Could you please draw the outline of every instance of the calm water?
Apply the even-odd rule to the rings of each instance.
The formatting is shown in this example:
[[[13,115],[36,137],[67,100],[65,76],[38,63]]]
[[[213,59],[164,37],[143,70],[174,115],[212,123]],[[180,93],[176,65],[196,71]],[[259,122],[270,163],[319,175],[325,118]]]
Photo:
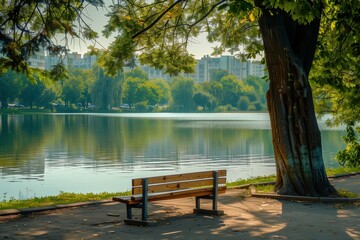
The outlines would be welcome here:
[[[129,190],[132,178],[139,177],[217,169],[227,169],[229,181],[238,179],[275,173],[275,168],[268,115],[263,113],[209,114],[197,114],[151,113],[149,114],[67,114],[1,115],[0,127],[0,201],[11,197],[19,199],[57,194],[61,191],[72,192],[112,192]],[[320,124],[322,129],[323,151],[326,167],[337,167],[334,157],[338,149],[343,146],[341,136],[344,132],[338,129],[328,129]]]

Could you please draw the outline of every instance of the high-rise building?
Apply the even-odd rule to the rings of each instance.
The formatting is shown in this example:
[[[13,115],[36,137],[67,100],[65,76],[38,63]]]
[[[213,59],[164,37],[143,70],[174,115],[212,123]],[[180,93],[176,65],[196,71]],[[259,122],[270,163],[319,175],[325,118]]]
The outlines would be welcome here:
[[[262,77],[266,75],[265,66],[259,62],[246,60],[245,62],[241,61],[233,56],[229,56],[211,57],[207,55],[198,60],[194,76],[197,82],[206,82],[211,80],[210,77],[212,70],[226,70],[230,74],[235,75],[239,79],[243,79],[250,75]]]
[[[72,52],[74,53],[68,53],[65,55],[60,56],[54,55],[50,55],[46,57],[46,69],[50,69],[55,65],[62,61],[66,68],[85,69],[92,69],[93,66],[96,62],[97,58],[95,55],[91,55],[88,53],[84,53],[86,54],[82,55],[76,52]]]
[[[44,49],[40,49],[40,51],[38,52],[36,52],[32,55],[30,57],[27,61],[28,65],[32,68],[37,68],[43,70],[47,69],[46,68],[46,63],[45,65],[46,57]],[[0,53],[0,58],[6,58],[6,56],[4,54]]]
[[[255,76],[263,77],[267,74],[266,72],[265,65],[257,61],[241,61],[233,56],[210,57],[209,55],[206,55],[199,60],[197,62],[194,73],[183,73],[182,76],[192,78],[198,83],[206,82],[211,80],[211,72],[214,70],[225,70],[230,74],[234,75],[239,79],[243,79],[250,75]],[[30,67],[36,67],[42,69],[48,69],[62,61],[67,68],[84,69],[91,69],[97,60],[96,56],[89,53],[82,55],[76,52],[66,54],[61,56],[47,55],[46,56],[44,51],[34,54],[29,60]],[[166,81],[170,81],[171,77],[170,75],[165,73],[165,71],[144,65],[141,65],[139,61],[136,61],[136,65],[146,72],[150,79],[161,78]],[[125,71],[129,71],[131,68],[125,68]]]
[[[267,76],[266,69],[265,65],[260,62],[256,61],[252,61],[250,65],[249,63],[249,70],[248,75],[256,76],[261,77]]]
[[[37,68],[43,70],[45,70],[46,66],[45,65],[45,61],[46,57],[44,49],[39,50],[41,51],[35,53],[29,58],[27,62],[28,62],[29,66],[33,68]]]
[[[229,56],[211,57],[207,55],[196,61],[197,62],[194,73],[185,74],[181,74],[182,76],[192,78],[198,83],[206,82],[211,80],[211,72],[214,70],[226,70],[230,74],[235,75],[239,79],[243,79],[250,75],[262,77],[266,75],[265,65],[257,61],[241,61],[233,56]],[[156,69],[152,67],[147,66],[143,66],[138,63],[137,65],[143,69],[148,74],[150,79],[157,78],[162,78],[167,81],[169,81],[171,77],[162,70]]]

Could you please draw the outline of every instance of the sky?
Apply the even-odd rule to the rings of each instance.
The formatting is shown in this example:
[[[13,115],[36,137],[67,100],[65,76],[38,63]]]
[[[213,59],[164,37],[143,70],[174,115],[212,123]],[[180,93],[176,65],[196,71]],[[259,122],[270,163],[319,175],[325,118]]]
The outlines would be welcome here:
[[[101,32],[103,28],[107,22],[107,18],[105,15],[107,10],[104,8],[100,8],[96,9],[95,7],[90,7],[83,13],[90,18],[87,21],[87,22],[91,28],[98,32],[99,36],[97,40],[101,45],[96,42],[95,47],[99,48],[108,47],[112,40],[113,39],[108,39],[103,36]],[[195,56],[196,59],[199,59],[205,55],[211,55],[213,49],[212,49],[215,45],[208,42],[204,33],[197,38],[192,40],[192,42],[189,46],[188,51]],[[85,54],[88,50],[87,45],[92,45],[95,43],[87,42],[85,44],[82,40],[76,39],[69,43],[71,51],[80,53]]]

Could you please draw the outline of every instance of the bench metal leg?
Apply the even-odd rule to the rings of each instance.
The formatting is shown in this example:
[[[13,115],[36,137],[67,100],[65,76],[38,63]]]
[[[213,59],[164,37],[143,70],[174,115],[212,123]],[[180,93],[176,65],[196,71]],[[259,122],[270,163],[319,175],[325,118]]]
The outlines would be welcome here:
[[[192,211],[196,214],[215,215],[217,216],[224,215],[224,211],[219,211],[217,210],[218,196],[218,173],[219,172],[215,171],[213,173],[213,191],[212,196],[197,197],[195,198],[196,204],[196,208]],[[200,204],[200,200],[201,198],[208,199],[212,199],[212,210],[205,209],[201,209]]]
[[[142,204],[142,219],[143,221],[147,221],[148,209],[148,180],[149,179],[145,178],[143,179],[142,180],[142,197],[143,195]]]
[[[142,203],[134,206],[133,207],[141,208],[141,220],[133,220],[131,214],[131,206],[129,211],[127,207],[127,210],[128,217],[124,222],[127,224],[131,225],[146,226],[153,225],[153,223],[148,221],[148,180],[149,179],[145,178],[143,179],[142,180]],[[129,216],[130,214],[130,218]]]
[[[200,209],[200,197],[195,197],[196,209]]]
[[[209,209],[202,209],[200,205],[200,199],[207,199],[212,200],[212,201],[214,205],[214,196],[205,196],[201,197],[197,197],[195,198],[196,204],[196,208],[192,210],[194,214],[201,214],[208,215],[219,216],[224,215],[224,211],[220,210],[217,210],[217,205],[213,206],[211,210]]]
[[[145,226],[155,225],[155,223],[154,222],[150,222],[146,219],[148,219],[147,214],[147,205],[146,203],[145,210],[144,212],[144,206],[141,202],[140,204],[137,204],[133,205],[127,204],[126,208],[127,212],[127,217],[128,218],[124,219],[124,223],[128,225]],[[141,208],[142,214],[141,219],[133,219],[132,216],[132,208]]]
[[[128,219],[132,219],[132,208],[130,204],[126,204],[127,218]]]
[[[219,172],[215,171],[213,173],[213,211],[217,211],[218,195],[218,173]]]

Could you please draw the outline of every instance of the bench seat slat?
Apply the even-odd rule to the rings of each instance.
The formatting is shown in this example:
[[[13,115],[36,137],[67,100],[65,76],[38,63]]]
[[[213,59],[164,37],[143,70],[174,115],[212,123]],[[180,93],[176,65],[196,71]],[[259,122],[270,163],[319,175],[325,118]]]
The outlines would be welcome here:
[[[151,194],[148,195],[148,202],[152,202],[154,201],[171,199],[180,198],[191,197],[212,195],[212,188],[208,187],[210,188],[201,188],[185,189],[174,191],[166,192]],[[132,205],[141,203],[142,199],[142,194],[137,194],[139,195],[127,196],[113,197],[113,200]],[[225,193],[226,189],[226,186],[220,186],[218,189],[218,193]]]
[[[148,184],[152,184],[168,182],[173,182],[189,180],[198,179],[208,178],[212,178],[213,176],[213,171],[207,171],[205,172],[199,172],[191,173],[179,174],[163,176],[152,177],[148,178]],[[133,179],[132,182],[132,186],[141,186],[142,184],[142,178],[137,178],[139,179]],[[226,170],[219,170],[218,173],[219,178],[222,177],[226,177]]]
[[[198,187],[211,186],[212,188],[213,182],[213,178],[209,178],[211,179],[205,179],[191,180],[175,182],[168,183],[150,184],[149,183],[148,190],[149,194],[152,193],[162,192],[173,191],[184,189],[194,188]],[[135,194],[141,194],[142,192],[142,187],[138,186],[140,187],[133,187],[132,192],[133,196]],[[226,182],[226,178],[219,178],[218,180],[218,184],[225,184]]]
[[[136,202],[131,199],[131,196],[116,196],[111,199],[114,201],[116,201],[121,202],[127,204],[134,205],[132,204],[137,204],[140,202]]]

